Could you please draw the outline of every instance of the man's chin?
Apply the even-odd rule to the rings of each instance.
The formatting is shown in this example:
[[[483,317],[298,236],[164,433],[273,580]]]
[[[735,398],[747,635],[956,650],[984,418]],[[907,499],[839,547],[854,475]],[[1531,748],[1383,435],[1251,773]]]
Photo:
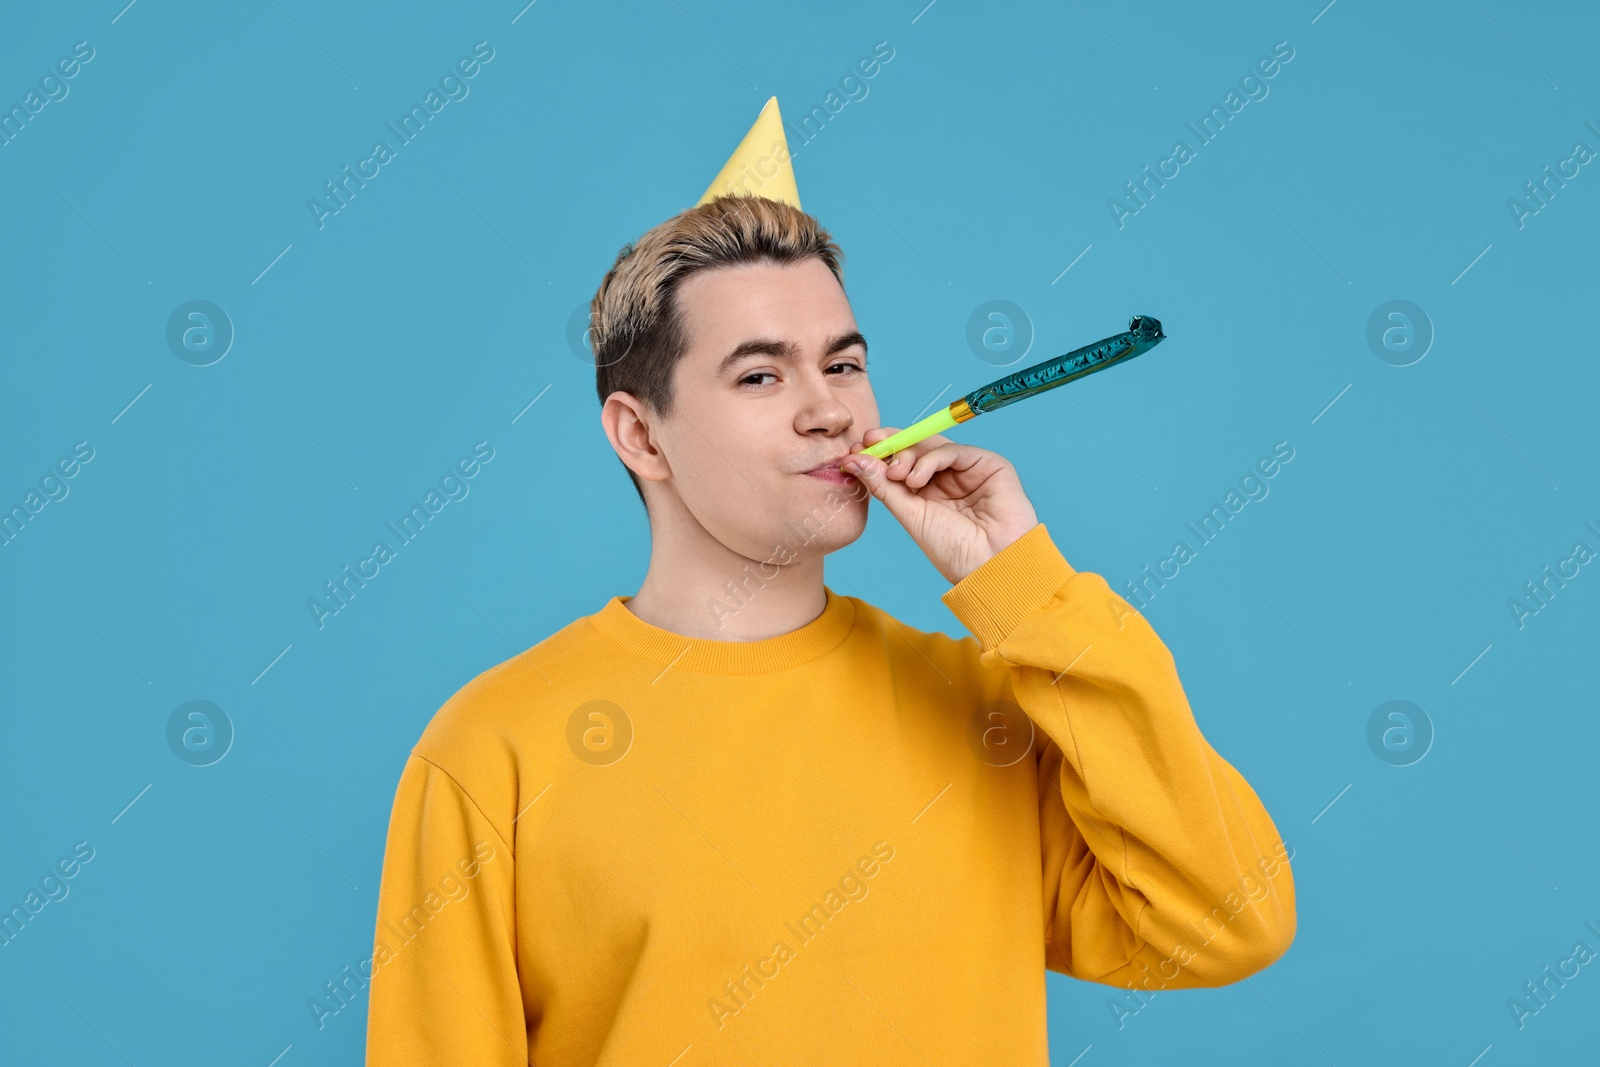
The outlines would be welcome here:
[[[865,517],[857,521],[851,522],[847,525],[841,516],[840,521],[835,523],[835,528],[826,531],[814,541],[811,547],[820,555],[833,553],[849,546],[861,537],[865,529]]]
[[[828,494],[808,511],[793,511],[793,501],[780,519],[771,537],[780,550],[787,550],[788,557],[777,562],[791,562],[800,558],[817,558],[847,546],[859,538],[864,531],[868,512],[867,497],[863,488],[856,494],[840,491]]]

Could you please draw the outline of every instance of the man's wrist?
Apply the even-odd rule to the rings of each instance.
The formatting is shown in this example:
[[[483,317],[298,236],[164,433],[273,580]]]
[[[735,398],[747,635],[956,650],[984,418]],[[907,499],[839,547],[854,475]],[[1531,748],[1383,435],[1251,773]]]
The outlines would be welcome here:
[[[943,602],[986,648],[997,645],[1019,621],[1050,601],[1061,587],[1076,571],[1062,556],[1042,523],[1036,523],[1031,529],[954,585],[942,597]]]
[[[951,583],[958,584],[1018,541],[1040,523],[1036,520],[1019,529],[1006,535],[1002,535],[999,539],[991,542],[994,546],[988,554],[977,561]]]

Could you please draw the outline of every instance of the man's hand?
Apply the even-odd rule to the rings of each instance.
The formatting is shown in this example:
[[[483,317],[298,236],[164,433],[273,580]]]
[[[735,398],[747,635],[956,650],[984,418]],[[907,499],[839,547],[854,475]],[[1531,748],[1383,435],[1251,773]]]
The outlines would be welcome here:
[[[955,584],[1035,526],[1039,521],[1012,465],[998,454],[935,435],[890,456],[888,465],[875,457],[856,453],[841,461],[841,469],[857,478],[904,527],[942,575]],[[867,447],[898,432],[898,428],[882,427],[868,431],[859,447]]]

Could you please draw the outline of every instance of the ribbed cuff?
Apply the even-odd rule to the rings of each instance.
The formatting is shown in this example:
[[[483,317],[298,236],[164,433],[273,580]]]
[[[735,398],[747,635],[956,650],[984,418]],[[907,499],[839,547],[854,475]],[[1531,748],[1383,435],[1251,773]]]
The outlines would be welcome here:
[[[940,599],[980,642],[985,651],[997,646],[1019,622],[1050,602],[1068,579],[1077,572],[1065,559],[1051,538],[1044,524],[1040,523],[951,587]]]

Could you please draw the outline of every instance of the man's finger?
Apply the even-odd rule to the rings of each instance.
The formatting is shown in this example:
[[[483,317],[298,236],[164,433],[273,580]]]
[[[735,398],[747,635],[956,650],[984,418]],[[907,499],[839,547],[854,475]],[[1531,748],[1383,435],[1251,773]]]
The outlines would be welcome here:
[[[898,428],[890,427],[879,427],[866,431],[863,440],[863,446],[870,446],[899,432]]]
[[[952,442],[944,442],[927,448],[915,457],[911,470],[906,471],[908,475],[914,471],[919,471],[930,476],[938,470],[950,465],[955,457],[970,451],[970,446],[958,445]]]
[[[899,520],[904,524],[910,517],[909,508],[917,504],[916,495],[902,485],[888,478],[886,465],[881,459],[868,455],[853,455],[844,461],[842,468],[845,472],[851,474]]]

